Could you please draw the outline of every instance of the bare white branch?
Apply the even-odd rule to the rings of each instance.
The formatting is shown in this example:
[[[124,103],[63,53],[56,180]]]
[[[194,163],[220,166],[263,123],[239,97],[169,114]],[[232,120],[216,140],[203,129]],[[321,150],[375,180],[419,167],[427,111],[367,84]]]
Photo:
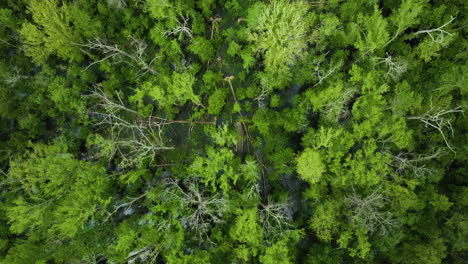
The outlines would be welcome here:
[[[203,190],[200,189],[199,183],[195,180],[190,180],[185,183],[183,189],[179,182],[171,178],[167,178],[165,181],[166,188],[161,197],[164,200],[175,201],[181,204],[181,208],[184,210],[181,214],[180,223],[187,229],[194,232],[197,237],[203,238],[210,243],[207,233],[211,225],[214,224],[223,222],[223,215],[227,208],[227,201],[222,197],[217,194],[211,195],[205,194]]]
[[[164,32],[163,36],[166,37],[168,37],[172,35],[177,35],[178,33],[178,39],[181,40],[183,35],[185,35],[190,39],[194,38],[193,37],[193,34],[191,28],[189,28],[189,17],[187,16],[181,16],[181,18],[182,19],[178,20],[178,26],[172,30],[167,30],[169,31]]]
[[[259,211],[261,221],[263,225],[263,228],[267,234],[274,236],[280,235],[287,231],[291,227],[291,223],[292,219],[288,213],[288,209],[291,205],[289,200],[284,203],[275,203],[270,201],[266,204],[262,204],[262,208]]]
[[[455,17],[451,16],[450,20],[438,28],[425,30],[418,31],[414,33],[415,35],[424,34],[428,34],[432,40],[432,41],[436,43],[441,44],[444,42],[445,37],[453,35],[454,34],[447,31],[443,29],[445,27],[452,23],[455,19]]]
[[[90,114],[98,119],[97,126],[101,126],[110,127],[111,136],[116,145],[117,151],[123,158],[121,165],[123,167],[128,167],[136,165],[141,159],[149,158],[152,164],[156,155],[160,151],[174,149],[174,147],[169,147],[164,145],[163,134],[163,127],[172,123],[176,123],[179,121],[172,121],[162,118],[150,116],[148,118],[144,118],[136,111],[126,107],[117,92],[117,101],[112,100],[97,86],[90,96],[99,99],[100,102],[96,105],[99,111],[95,112],[91,111]]]
[[[134,49],[133,53],[129,53],[120,48],[117,44],[112,45],[106,44],[103,40],[96,38],[93,40],[88,42],[88,44],[74,44],[76,45],[101,52],[104,56],[103,58],[92,63],[85,68],[85,70],[89,69],[93,65],[103,62],[107,60],[113,60],[115,64],[124,63],[134,67],[138,68],[138,78],[146,74],[146,73],[157,74],[152,67],[153,62],[159,57],[155,56],[153,59],[148,62],[145,57],[145,51],[147,47],[146,43],[131,36],[129,36],[132,40],[131,44]]]
[[[108,4],[111,6],[115,6],[117,9],[121,9],[127,7],[127,4],[125,0],[107,0]]]
[[[256,97],[252,99],[257,101],[260,108],[264,108],[265,106],[264,102],[263,102],[270,93],[272,91],[271,87],[266,88],[263,86],[262,85],[262,90],[260,94]]]
[[[363,226],[371,233],[379,231],[381,235],[386,235],[397,226],[397,222],[392,215],[388,211],[384,211],[384,207],[386,203],[386,199],[384,193],[381,188],[376,188],[370,195],[363,197],[357,194],[353,187],[353,193],[346,198],[346,201],[351,212],[350,220],[354,223]]]
[[[451,115],[457,113],[465,113],[461,106],[446,110],[444,109],[436,109],[433,104],[431,99],[430,104],[430,109],[425,113],[421,115],[417,116],[410,116],[406,118],[413,120],[418,120],[424,123],[426,127],[431,127],[437,130],[441,135],[447,147],[454,153],[456,153],[448,140],[447,130],[449,135],[454,136],[454,133],[452,125],[452,119]]]
[[[341,118],[345,118],[350,115],[350,112],[346,105],[353,97],[358,91],[358,90],[353,88],[349,88],[342,92],[340,96],[334,100],[328,103],[323,105],[323,112],[324,114],[328,119],[337,121],[337,119]]]
[[[331,76],[341,65],[341,63],[337,63],[333,65],[332,65],[331,61],[328,68],[329,69],[325,71],[321,68],[320,67],[320,63],[319,61],[316,65],[315,69],[313,74],[318,78],[318,82],[311,88],[313,88],[319,85],[325,80]]]
[[[18,67],[14,66],[12,68],[14,72],[13,74],[7,75],[7,77],[3,78],[3,81],[7,84],[11,86],[12,86],[16,85],[19,81],[32,78],[29,76],[22,74],[20,69]]]
[[[402,173],[409,170],[413,172],[416,177],[420,178],[426,175],[428,175],[434,172],[434,170],[425,166],[427,165],[423,163],[439,157],[445,154],[442,150],[438,150],[431,154],[414,154],[406,152],[401,152],[397,155],[392,156],[392,162],[390,165],[395,168],[396,173]]]
[[[383,58],[378,58],[379,62],[378,64],[384,64],[387,68],[387,73],[383,76],[386,78],[390,77],[391,79],[395,80],[395,81],[399,79],[402,74],[407,71],[407,63],[404,61],[400,59],[393,59],[391,55],[387,53],[387,57]]]
[[[146,197],[147,193],[145,193],[137,197],[128,197],[129,201],[121,204],[117,205],[114,206],[114,210],[112,212],[108,212],[107,211],[108,215],[104,221],[105,222],[106,222],[114,215],[120,210],[125,208],[125,212],[126,211],[130,210],[133,204],[138,201],[145,197]]]

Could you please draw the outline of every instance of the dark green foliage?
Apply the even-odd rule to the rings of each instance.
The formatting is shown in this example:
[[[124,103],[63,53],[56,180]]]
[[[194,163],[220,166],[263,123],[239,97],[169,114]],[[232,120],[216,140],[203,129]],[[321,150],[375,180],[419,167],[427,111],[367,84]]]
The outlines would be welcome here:
[[[320,263],[465,263],[468,259],[468,194],[467,77],[467,1],[389,0],[320,0],[316,1],[192,0],[5,0],[0,2],[0,264],[93,263],[253,263],[257,264]]]

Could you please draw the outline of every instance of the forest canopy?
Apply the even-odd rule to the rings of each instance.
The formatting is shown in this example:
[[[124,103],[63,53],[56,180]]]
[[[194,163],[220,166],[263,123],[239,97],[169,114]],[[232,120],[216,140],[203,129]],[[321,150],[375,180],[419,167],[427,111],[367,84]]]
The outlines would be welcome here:
[[[237,263],[272,264],[400,263],[405,264],[467,263],[468,257],[468,120],[466,112],[468,91],[467,1],[455,0],[103,0],[1,0],[0,5],[0,264]]]

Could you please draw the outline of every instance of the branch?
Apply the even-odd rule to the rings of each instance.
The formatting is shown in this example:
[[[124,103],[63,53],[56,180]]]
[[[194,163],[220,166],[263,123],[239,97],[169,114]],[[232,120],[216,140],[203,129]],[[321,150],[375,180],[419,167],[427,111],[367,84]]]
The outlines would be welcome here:
[[[465,113],[461,106],[447,110],[441,109],[443,110],[437,109],[433,106],[432,99],[430,103],[431,106],[429,110],[425,113],[419,116],[410,116],[406,118],[413,120],[418,120],[424,123],[426,127],[431,127],[437,130],[441,135],[447,147],[454,153],[456,153],[455,151],[448,141],[444,128],[446,128],[453,138],[454,134],[453,128],[451,123],[452,119],[447,117],[446,115],[454,113]]]
[[[183,34],[184,34],[190,38],[188,39],[192,39],[193,37],[192,31],[188,26],[189,17],[187,16],[181,16],[182,20],[183,21],[179,20],[178,21],[179,26],[172,30],[173,31],[168,31],[164,32],[163,36],[166,37],[173,35],[179,34],[178,38],[179,40],[181,39]]]
[[[446,36],[450,36],[454,34],[449,32],[445,31],[447,30],[442,29],[447,26],[455,20],[455,17],[451,16],[450,20],[441,26],[437,28],[433,29],[424,30],[418,31],[414,33],[415,35],[424,34],[428,34],[434,43],[435,42],[441,44]],[[433,35],[433,34],[437,34],[438,36],[437,40]]]

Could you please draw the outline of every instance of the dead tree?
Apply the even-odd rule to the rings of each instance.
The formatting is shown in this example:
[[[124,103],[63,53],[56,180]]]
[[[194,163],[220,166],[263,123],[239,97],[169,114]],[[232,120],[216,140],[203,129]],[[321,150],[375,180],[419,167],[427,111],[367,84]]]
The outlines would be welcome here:
[[[313,74],[317,77],[318,81],[312,88],[314,88],[319,85],[325,80],[334,74],[339,67],[341,67],[342,63],[341,62],[333,64],[332,66],[332,62],[329,63],[329,66],[327,70],[325,70],[319,66],[321,62],[318,62],[314,70]]]
[[[131,214],[131,213],[133,210],[132,205],[133,207],[134,203],[146,197],[147,193],[145,191],[145,193],[137,197],[128,197],[129,202],[122,203],[118,205],[114,205],[114,210],[111,212],[107,212],[108,215],[104,221],[105,222],[106,222],[119,211],[122,209],[124,209],[124,214],[127,215]]]
[[[350,111],[347,106],[348,102],[350,102],[355,95],[358,91],[359,90],[353,88],[349,88],[344,90],[339,97],[332,101],[328,103],[323,105],[323,113],[328,119],[336,121],[341,118],[345,118],[349,116],[350,115]]]
[[[187,229],[195,233],[197,237],[208,242],[211,242],[207,234],[211,225],[223,222],[223,216],[227,209],[227,201],[218,194],[208,194],[201,190],[198,182],[193,179],[189,180],[181,185],[178,181],[170,178],[165,179],[165,190],[161,196],[161,200],[165,200],[171,202],[176,202],[180,204],[180,208],[182,208],[180,219],[181,224]]]
[[[346,198],[346,202],[351,213],[350,218],[351,222],[357,225],[363,226],[365,228],[371,233],[379,231],[381,235],[386,235],[397,226],[397,222],[389,211],[385,211],[385,206],[387,202],[384,193],[381,188],[377,188],[369,195],[364,197],[356,193],[353,187],[353,192]]]
[[[157,258],[162,250],[163,248],[162,242],[157,244],[149,245],[140,249],[130,252],[127,258],[126,263],[128,264],[141,263],[141,261],[145,261],[142,263],[157,263]]]
[[[268,96],[272,90],[270,87],[266,88],[263,85],[260,94],[256,97],[252,99],[255,100],[258,102],[258,106],[261,108],[264,108],[265,106],[264,102],[263,102]]]
[[[118,9],[121,9],[127,7],[127,4],[125,0],[109,0],[107,1],[110,6],[114,6]]]
[[[155,118],[151,116],[148,118],[143,118],[138,112],[126,107],[117,92],[117,101],[112,100],[97,86],[90,96],[99,100],[99,103],[95,105],[97,111],[91,111],[90,114],[98,119],[96,126],[105,127],[109,127],[111,137],[115,145],[117,151],[123,158],[121,165],[123,167],[129,167],[134,165],[144,158],[148,158],[153,162],[157,152],[164,150],[174,149],[174,147],[166,146],[163,139],[163,129],[170,121],[160,118]]]
[[[434,172],[434,170],[426,166],[426,162],[437,158],[443,155],[444,151],[438,150],[432,154],[415,154],[407,152],[401,152],[397,155],[392,156],[392,162],[390,165],[395,168],[395,172],[400,174],[406,172],[404,171],[409,171],[413,172],[416,177],[420,178],[430,174]]]
[[[217,16],[214,16],[209,19],[211,23],[211,27],[210,40],[214,39],[213,38],[215,29],[217,30],[218,28],[217,24],[222,20],[221,17]],[[237,21],[239,24],[239,19]]]
[[[189,28],[189,17],[187,16],[181,16],[181,20],[177,20],[178,24],[179,25],[175,28],[171,30],[166,31],[163,35],[164,37],[168,37],[172,35],[177,35],[178,33],[178,39],[181,40],[183,35],[185,35],[191,40],[193,37],[193,33],[191,28]]]
[[[21,69],[13,65],[12,70],[15,72],[11,74],[6,73],[5,75],[6,75],[3,79],[3,81],[7,84],[11,86],[13,86],[15,85],[22,80],[30,79],[33,77],[26,75],[22,74]]]
[[[129,36],[132,41],[130,43],[133,48],[132,52],[125,51],[116,44],[112,45],[106,43],[103,40],[96,38],[86,44],[74,44],[81,47],[97,51],[103,54],[105,56],[103,58],[96,61],[87,66],[85,70],[89,69],[92,66],[108,60],[112,60],[114,64],[125,63],[132,67],[138,68],[137,76],[140,77],[148,73],[156,74],[155,70],[151,67],[154,61],[160,57],[154,56],[152,60],[147,60],[145,54],[147,44],[142,41],[132,37],[133,36]]]
[[[418,116],[410,116],[406,118],[413,120],[418,120],[424,123],[426,127],[431,127],[435,129],[439,132],[443,139],[447,147],[454,153],[456,153],[455,151],[449,142],[447,133],[453,137],[454,133],[452,125],[452,119],[451,114],[460,113],[465,113],[461,106],[446,110],[444,109],[439,109],[434,106],[431,99],[430,105],[430,109],[423,114]]]
[[[170,120],[166,118],[152,115],[144,117],[136,111],[126,106],[118,93],[116,93],[117,101],[110,98],[97,85],[89,96],[98,99],[98,103],[94,105],[94,109],[90,111],[90,115],[97,118],[96,126],[109,128],[112,141],[115,143],[116,150],[115,152],[120,154],[123,158],[121,165],[123,167],[130,167],[135,165],[143,159],[149,159],[151,164],[153,164],[156,154],[161,151],[174,149],[174,147],[165,145],[167,140],[163,137],[166,126],[177,124],[186,124],[190,125],[199,124],[215,124],[215,121]]]
[[[391,79],[395,80],[395,81],[399,79],[402,74],[407,71],[407,63],[404,61],[400,59],[393,59],[391,55],[387,53],[387,57],[383,58],[378,58],[379,61],[378,64],[384,64],[387,68],[387,73],[383,76],[386,78],[390,77]]]
[[[288,212],[290,205],[291,207],[289,200],[284,203],[276,203],[269,201],[267,204],[262,204],[259,212],[261,223],[262,221],[263,228],[268,235],[275,236],[284,234],[291,226],[291,222],[292,218]]]

